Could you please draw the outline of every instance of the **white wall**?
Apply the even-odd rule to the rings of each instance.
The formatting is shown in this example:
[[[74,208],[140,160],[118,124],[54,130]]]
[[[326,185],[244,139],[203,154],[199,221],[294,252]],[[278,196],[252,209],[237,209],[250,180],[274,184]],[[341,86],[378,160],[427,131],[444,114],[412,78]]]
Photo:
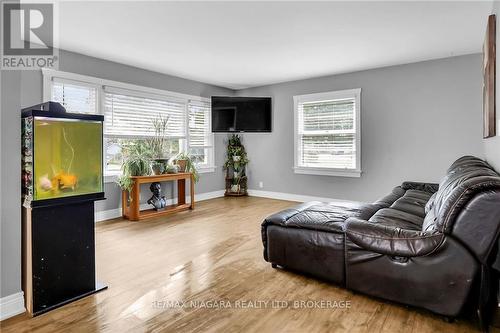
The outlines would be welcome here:
[[[496,126],[497,135],[496,137],[484,139],[484,152],[486,160],[500,173],[500,108],[497,106],[500,105],[500,59],[499,55],[500,39],[500,2],[494,2],[492,13],[497,15],[497,28],[496,43],[497,47],[496,60],[496,97],[497,101],[496,104],[497,105],[496,109],[497,127]],[[485,29],[487,20],[485,18]]]
[[[273,97],[273,132],[268,134],[245,134],[244,139],[250,160],[249,169],[249,188],[259,190],[258,181],[265,183],[263,190],[351,200],[372,201],[385,194],[405,180],[412,180],[437,182],[454,160],[466,154],[484,157],[482,139],[482,99],[481,56],[476,54],[345,74],[284,83],[238,91],[237,95],[269,96]],[[351,178],[295,174],[292,169],[293,163],[293,95],[348,89],[361,88],[362,167],[363,173],[361,178]]]

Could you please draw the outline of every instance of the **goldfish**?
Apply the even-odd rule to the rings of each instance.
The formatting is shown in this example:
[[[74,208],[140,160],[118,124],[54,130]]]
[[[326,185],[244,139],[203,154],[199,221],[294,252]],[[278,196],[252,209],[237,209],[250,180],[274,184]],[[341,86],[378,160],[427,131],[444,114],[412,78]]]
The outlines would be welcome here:
[[[61,172],[57,174],[52,178],[52,187],[56,189],[68,189],[75,190],[76,186],[77,186],[78,178],[76,175],[64,173],[65,172]]]

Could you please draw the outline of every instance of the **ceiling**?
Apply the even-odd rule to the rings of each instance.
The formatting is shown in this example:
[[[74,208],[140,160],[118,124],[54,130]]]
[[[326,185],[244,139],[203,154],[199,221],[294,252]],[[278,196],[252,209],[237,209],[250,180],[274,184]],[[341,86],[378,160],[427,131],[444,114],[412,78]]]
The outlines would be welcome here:
[[[492,8],[491,1],[457,2],[374,2],[183,2],[110,1],[106,2],[60,2],[59,7],[60,48],[154,71],[213,84],[233,89],[238,89],[300,79],[362,70],[379,67],[480,52],[487,18]]]

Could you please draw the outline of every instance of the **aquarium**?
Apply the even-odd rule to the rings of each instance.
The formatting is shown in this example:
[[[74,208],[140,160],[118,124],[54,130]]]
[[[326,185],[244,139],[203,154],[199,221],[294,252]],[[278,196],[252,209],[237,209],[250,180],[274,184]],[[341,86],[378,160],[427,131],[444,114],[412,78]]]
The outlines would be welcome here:
[[[47,117],[25,117],[23,121],[23,180],[25,191],[30,200],[41,200],[89,194],[103,192],[102,131],[102,121]]]

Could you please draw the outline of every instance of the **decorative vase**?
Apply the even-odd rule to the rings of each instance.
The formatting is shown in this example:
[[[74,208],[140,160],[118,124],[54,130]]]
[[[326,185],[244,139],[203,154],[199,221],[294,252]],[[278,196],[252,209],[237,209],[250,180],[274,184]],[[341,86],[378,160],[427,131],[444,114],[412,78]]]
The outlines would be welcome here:
[[[187,160],[183,159],[185,160],[180,159],[182,160],[176,160],[176,164],[177,164],[179,168],[179,172],[186,172],[186,170]]]
[[[240,192],[240,185],[238,184],[234,184],[232,185],[231,186],[231,192],[238,193]]]

